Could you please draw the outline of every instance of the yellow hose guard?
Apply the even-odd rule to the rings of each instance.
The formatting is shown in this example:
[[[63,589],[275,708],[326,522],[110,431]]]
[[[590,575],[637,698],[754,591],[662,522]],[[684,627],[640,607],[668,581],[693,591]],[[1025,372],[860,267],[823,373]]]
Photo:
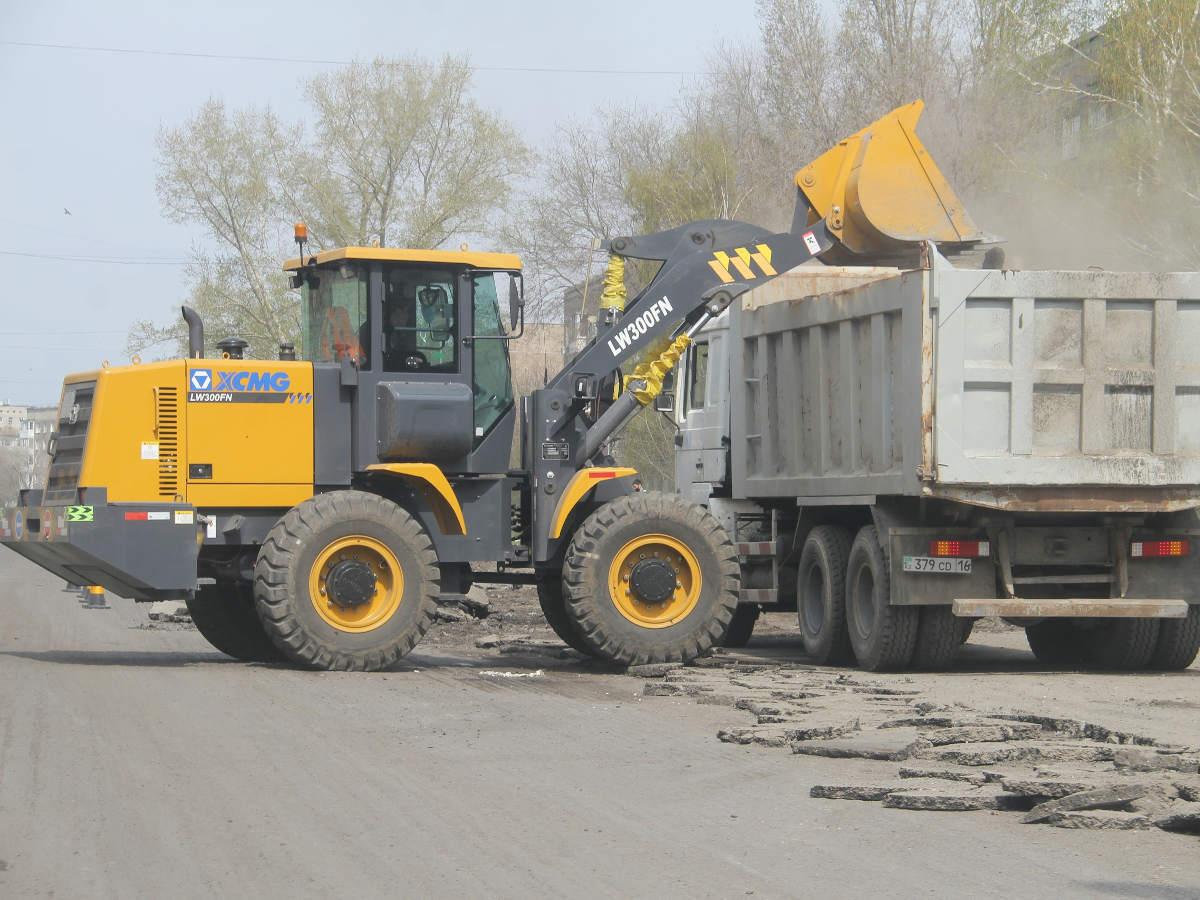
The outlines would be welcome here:
[[[632,393],[642,406],[649,406],[661,392],[666,375],[670,373],[691,342],[691,338],[682,333],[673,341],[652,361],[639,364],[631,375],[625,378],[625,388]]]
[[[599,302],[600,309],[614,309],[622,312],[626,307],[627,293],[624,281],[625,259],[615,255],[610,255],[602,285],[602,290]]]

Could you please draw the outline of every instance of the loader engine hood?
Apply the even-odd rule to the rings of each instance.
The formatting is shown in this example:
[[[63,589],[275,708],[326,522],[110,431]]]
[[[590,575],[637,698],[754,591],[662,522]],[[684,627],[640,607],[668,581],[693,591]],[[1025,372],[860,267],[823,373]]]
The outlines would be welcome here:
[[[110,502],[188,502],[200,506],[289,506],[311,493],[313,481],[313,379],[311,362],[228,359],[190,359],[109,368],[66,376],[42,502],[48,505],[73,505],[80,488],[104,488]]]

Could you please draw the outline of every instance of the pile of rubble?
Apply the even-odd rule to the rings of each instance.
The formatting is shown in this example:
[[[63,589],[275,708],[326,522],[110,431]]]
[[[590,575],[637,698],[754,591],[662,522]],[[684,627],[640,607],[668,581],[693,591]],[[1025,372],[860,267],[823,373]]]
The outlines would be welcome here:
[[[868,777],[812,787],[813,798],[880,802],[884,807],[940,811],[1001,810],[1022,814],[1022,821],[1068,828],[1166,830],[1200,835],[1200,748],[1162,745],[1152,738],[1077,720],[1008,710],[986,712],[932,702],[924,692],[842,671],[804,666],[746,664],[717,657],[689,667],[670,665],[635,667],[629,673],[652,679],[643,687],[644,696],[688,696],[701,703],[731,706],[755,716],[755,724],[721,729],[720,741],[789,749],[793,754],[876,761]]]
[[[493,651],[502,655],[525,656],[541,656],[557,659],[582,659],[580,655],[564,646],[553,634],[546,622],[537,601],[535,589],[531,586],[492,585],[474,584],[466,594],[441,594],[435,614],[438,625],[426,637],[424,642]]]

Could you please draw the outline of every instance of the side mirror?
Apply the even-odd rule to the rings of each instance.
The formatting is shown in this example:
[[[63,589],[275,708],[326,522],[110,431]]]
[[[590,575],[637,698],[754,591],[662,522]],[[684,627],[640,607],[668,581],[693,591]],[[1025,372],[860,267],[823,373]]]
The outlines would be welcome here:
[[[516,331],[521,320],[524,305],[523,296],[523,281],[519,275],[509,275],[509,306],[510,332]]]

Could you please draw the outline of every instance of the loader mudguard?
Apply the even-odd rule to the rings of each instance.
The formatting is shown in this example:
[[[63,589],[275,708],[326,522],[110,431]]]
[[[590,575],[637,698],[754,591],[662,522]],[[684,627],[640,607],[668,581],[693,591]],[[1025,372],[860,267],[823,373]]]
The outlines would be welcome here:
[[[570,514],[584,498],[598,485],[603,481],[633,477],[638,474],[636,469],[627,467],[588,467],[576,472],[561,495],[555,511],[550,537],[554,539],[560,538]]]
[[[183,503],[108,503],[105,489],[82,488],[77,505],[43,506],[40,490],[23,491],[17,506],[0,514],[0,543],[73,585],[98,585],[116,595],[141,601],[183,599],[196,588],[198,551],[204,536],[204,524],[191,505]]]
[[[463,511],[453,487],[437,465],[429,463],[370,464],[368,465],[366,471],[404,478],[417,488],[434,513],[440,530],[443,534],[463,536],[468,532]]]

